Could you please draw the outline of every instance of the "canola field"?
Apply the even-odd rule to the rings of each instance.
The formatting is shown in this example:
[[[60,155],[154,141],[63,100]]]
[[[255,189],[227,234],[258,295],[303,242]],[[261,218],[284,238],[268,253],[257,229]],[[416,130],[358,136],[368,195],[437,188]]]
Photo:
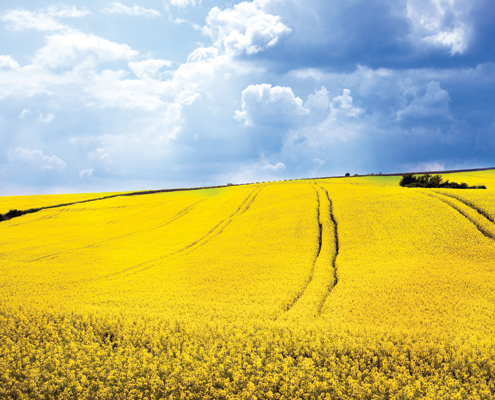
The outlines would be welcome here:
[[[374,176],[275,182],[199,190],[116,197],[46,209],[0,222],[0,399],[463,399],[495,399],[495,170],[443,175],[448,180],[488,186],[486,190],[400,188],[399,177]],[[97,194],[0,198],[0,214],[14,208],[23,209],[104,197]]]

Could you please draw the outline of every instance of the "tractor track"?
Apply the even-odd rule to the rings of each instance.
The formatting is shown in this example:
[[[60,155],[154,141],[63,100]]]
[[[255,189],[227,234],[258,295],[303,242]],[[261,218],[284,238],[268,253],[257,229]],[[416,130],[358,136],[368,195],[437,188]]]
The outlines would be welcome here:
[[[90,244],[85,246],[75,248],[55,253],[48,254],[34,259],[27,260],[26,262],[35,262],[43,260],[48,260],[55,259],[61,254],[67,255],[81,250],[89,249],[99,247],[104,244],[105,244],[127,237],[133,236],[139,232],[156,230],[168,225],[187,214],[188,213],[201,203],[209,199],[206,197],[196,202],[182,210],[173,216],[165,222],[153,227],[149,229],[143,229],[121,235],[103,240],[99,242]]]
[[[486,237],[490,239],[495,241],[495,229],[493,232],[487,229],[481,224],[472,218],[466,210],[463,210],[461,206],[455,204],[456,201],[467,207],[472,210],[477,212],[489,222],[495,228],[495,224],[475,208],[461,201],[453,196],[449,196],[435,192],[434,193],[436,194],[421,192],[425,195],[438,200],[444,203],[459,213],[472,223],[478,230],[481,233]],[[449,199],[441,198],[443,197],[447,197]]]
[[[319,194],[315,186],[312,186],[316,194],[317,206],[317,221],[319,229],[318,240],[318,247],[315,258],[312,263],[309,277],[305,283],[302,288],[293,300],[285,307],[284,312],[285,313],[289,312],[296,304],[301,298],[312,281],[313,280],[316,264],[321,251],[323,240],[322,236],[323,234],[323,227],[321,221],[321,205],[320,201]]]
[[[205,235],[199,239],[183,248],[172,253],[155,258],[121,270],[114,273],[91,279],[86,279],[66,283],[76,283],[100,281],[103,280],[108,279],[128,273],[127,275],[133,275],[153,268],[157,262],[161,261],[174,256],[180,256],[188,254],[207,243],[215,237],[221,234],[226,227],[231,223],[233,219],[245,213],[250,207],[263,188],[257,187],[247,196],[233,214],[221,221]]]
[[[443,193],[438,191],[434,191],[434,193],[448,197],[452,198],[462,203],[476,211],[481,215],[491,222],[495,224],[495,219],[487,213],[481,209],[477,207],[474,203],[468,200],[465,200],[455,196],[449,193]]]
[[[325,302],[339,281],[338,275],[338,271],[336,263],[337,258],[339,254],[339,248],[338,225],[334,215],[333,203],[329,195],[328,190],[319,185],[318,185],[325,193],[329,202],[329,213],[331,221],[332,221],[334,237],[335,245],[335,251],[331,262],[333,270],[333,283],[328,286],[328,290],[325,297],[321,301],[318,307],[318,315],[320,315]]]
[[[282,313],[277,318],[287,319],[300,318],[309,315],[320,316],[324,305],[333,290],[339,281],[336,260],[339,253],[338,224],[333,214],[333,204],[327,190],[316,183],[312,186],[315,191],[317,203],[317,221],[319,229],[318,240],[318,248],[314,259],[312,265],[309,277],[295,297],[284,309]],[[329,239],[333,236],[333,240]]]

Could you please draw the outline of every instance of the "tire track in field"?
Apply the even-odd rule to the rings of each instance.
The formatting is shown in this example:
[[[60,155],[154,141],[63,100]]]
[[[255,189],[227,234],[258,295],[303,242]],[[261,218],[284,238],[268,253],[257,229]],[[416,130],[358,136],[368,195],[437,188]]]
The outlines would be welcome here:
[[[247,211],[263,188],[264,187],[256,187],[243,201],[233,214],[228,217],[223,219],[204,236],[183,248],[175,252],[149,260],[113,273],[92,279],[87,279],[69,282],[66,283],[77,283],[98,281],[113,278],[127,273],[127,276],[133,275],[150,269],[154,267],[156,262],[161,261],[170,257],[179,255],[180,256],[187,254],[195,250],[223,232],[223,231],[232,221],[236,217],[241,215]]]
[[[152,228],[139,230],[121,235],[103,240],[97,243],[93,243],[89,245],[84,246],[62,251],[56,253],[52,253],[38,257],[34,259],[28,260],[25,262],[36,262],[42,260],[49,260],[57,258],[61,254],[70,254],[78,251],[92,248],[99,247],[103,244],[109,243],[116,240],[121,239],[125,237],[133,236],[140,232],[146,231],[150,231],[158,229],[168,225],[187,214],[195,208],[201,203],[209,199],[209,197],[206,197],[196,202],[182,210],[173,216],[167,221],[156,226]]]
[[[315,186],[311,186],[314,190],[316,194],[317,208],[317,221],[319,229],[318,240],[319,243],[315,258],[313,260],[310,272],[310,276],[304,284],[302,289],[290,303],[285,307],[284,312],[285,313],[289,312],[298,302],[304,294],[306,290],[312,281],[313,280],[316,264],[321,251],[323,240],[323,227],[321,221],[321,206],[319,194]]]
[[[188,254],[198,248],[204,245],[211,240],[221,234],[228,225],[232,222],[234,218],[239,216],[245,213],[251,206],[263,188],[263,187],[255,189],[241,205],[231,216],[226,219],[222,221],[206,235],[202,238],[183,249],[171,255],[176,255],[184,253]]]
[[[438,191],[434,191],[434,193],[452,198],[462,203],[476,211],[481,215],[491,222],[495,224],[495,219],[487,213],[481,209],[476,206],[477,205],[472,202],[458,197],[450,193],[443,193]]]
[[[228,187],[232,184],[224,185],[204,187],[187,188],[177,189],[166,189],[152,190],[132,192],[127,192],[110,195],[102,197],[95,198],[76,201],[72,202],[33,208],[26,210],[11,210],[16,211],[20,214],[9,216],[9,213],[3,214],[0,213],[0,222],[10,220],[27,214],[39,212],[39,211],[49,209],[55,208],[59,208],[76,204],[80,204],[85,203],[103,200],[110,199],[118,197],[124,197],[137,196],[161,193],[180,192],[222,188]],[[9,226],[15,226],[14,224]]]
[[[316,317],[320,315],[323,307],[330,294],[338,282],[338,278],[336,260],[339,253],[339,247],[337,223],[333,214],[333,205],[327,190],[321,186],[315,183],[313,187],[316,193],[317,199],[317,219],[319,227],[319,244],[317,253],[312,265],[310,277],[294,300],[280,317],[286,320],[296,320],[300,318],[306,318],[310,316]]]
[[[147,232],[159,229],[164,227],[172,223],[178,219],[186,215],[200,204],[209,199],[209,197],[205,197],[196,202],[182,210],[170,218],[165,222],[159,224],[153,227],[146,229],[146,228],[131,232],[118,236],[107,239],[100,242],[91,244],[87,246],[76,249],[78,250],[90,248],[99,247],[101,244],[111,242],[126,237],[133,236],[141,232]]]
[[[468,220],[486,237],[495,241],[495,224],[487,218],[476,209],[468,205],[463,202],[452,196],[448,196],[441,194],[437,192],[429,193],[421,192],[423,194],[436,199],[446,204],[458,212],[462,215]],[[477,222],[475,216],[469,213],[473,213],[476,212],[485,219]]]
[[[325,302],[339,281],[338,275],[338,271],[336,263],[340,248],[339,244],[338,229],[338,225],[334,215],[333,203],[326,188],[325,190],[322,186],[318,185],[325,193],[327,198],[329,202],[329,215],[332,222],[333,228],[334,240],[335,246],[335,250],[331,262],[333,270],[333,284],[329,285],[328,290],[318,307],[318,314],[320,314]]]

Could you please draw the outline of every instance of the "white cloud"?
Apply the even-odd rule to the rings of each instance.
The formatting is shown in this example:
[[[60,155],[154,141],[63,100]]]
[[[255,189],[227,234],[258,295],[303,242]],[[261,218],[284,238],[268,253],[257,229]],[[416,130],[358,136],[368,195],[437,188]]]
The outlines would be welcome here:
[[[328,90],[323,86],[319,91],[315,91],[315,93],[308,96],[308,98],[305,104],[305,108],[311,109],[311,111],[316,110],[321,110],[325,111],[329,108],[330,104],[329,98],[329,94]]]
[[[437,44],[446,47],[450,47],[452,56],[458,53],[463,53],[467,49],[468,43],[468,33],[466,27],[460,26],[455,28],[451,31],[443,31],[433,35],[425,37],[424,40],[433,44]]]
[[[62,4],[52,5],[47,8],[46,14],[51,16],[62,17],[73,17],[71,18],[83,17],[91,14],[91,12],[85,8],[78,10],[75,6],[69,7]]]
[[[31,114],[31,111],[28,109],[24,108],[20,115],[19,114],[19,118],[24,118],[26,115]]]
[[[10,55],[4,56],[6,55],[0,55],[0,70],[17,70],[21,67],[20,66]]]
[[[67,26],[60,23],[50,15],[42,12],[33,12],[25,10],[13,10],[0,15],[0,21],[6,22],[9,28],[16,30],[34,29],[42,31],[49,31],[66,30]]]
[[[339,161],[342,167],[353,162],[344,158],[351,153],[351,149],[358,143],[363,140],[363,132],[370,127],[365,118],[365,110],[354,105],[349,89],[344,89],[342,95],[335,96],[330,102],[328,90],[323,86],[320,90],[309,96],[305,106],[310,108],[312,118],[302,128],[289,130],[281,150],[282,160],[289,160],[297,165],[304,164],[312,176],[320,174],[319,170],[324,166],[329,166]]]
[[[104,8],[100,10],[101,13],[110,14],[126,14],[136,16],[144,16],[149,18],[154,17],[160,17],[160,12],[156,10],[152,9],[147,9],[141,6],[135,5],[133,7],[129,7],[118,2],[113,2],[110,7]]]
[[[198,93],[193,93],[188,90],[182,90],[175,98],[175,102],[182,105],[191,105],[195,102],[201,100],[201,95]]]
[[[34,12],[22,9],[12,10],[0,14],[0,21],[6,22],[9,28],[16,30],[20,30],[33,29],[43,31],[54,31],[69,30],[68,26],[60,23],[56,18],[65,17],[83,17],[92,13],[84,8],[80,11],[74,6],[70,8],[64,5],[52,5],[45,9]]]
[[[79,90],[82,95],[100,75],[97,71],[97,67],[101,62],[124,60],[128,61],[140,54],[125,44],[119,44],[90,34],[86,34],[76,31],[68,31],[60,33],[47,35],[46,45],[38,50],[32,60],[32,64],[19,68],[10,56],[4,56],[0,59],[3,64],[15,69],[2,69],[0,76],[0,99],[11,96],[30,97],[42,93],[49,95],[60,95],[70,86],[70,94],[65,91],[70,98],[74,99],[74,90]]]
[[[291,124],[301,117],[308,114],[309,110],[303,107],[303,103],[301,99],[295,96],[291,88],[277,86],[273,87],[269,84],[263,84],[259,85],[249,85],[242,93],[242,111],[236,110],[234,118],[248,126],[253,125],[278,126],[286,126]]]
[[[213,47],[200,47],[196,49],[188,56],[187,62],[189,63],[200,62],[204,62],[212,60],[217,57],[218,57],[218,49],[217,49]]]
[[[123,59],[128,60],[138,55],[138,52],[133,50],[127,44],[119,44],[93,35],[75,31],[59,34],[55,34],[47,37],[47,45],[42,48],[36,53],[33,64],[40,66],[47,66],[51,68],[70,67],[90,61],[90,63]]]
[[[169,67],[173,64],[170,61],[164,60],[148,59],[148,60],[136,62],[131,62],[128,64],[130,68],[138,78],[143,79],[156,79],[159,75],[159,70],[165,66]]]
[[[79,177],[82,178],[87,177],[91,177],[93,175],[94,169],[90,169],[92,168],[88,169],[82,170],[79,172]]]
[[[162,97],[166,94],[167,88],[169,85],[165,82],[135,79],[123,79],[126,74],[124,71],[103,70],[101,74],[94,75],[91,81],[85,86],[83,90],[90,98],[87,104],[92,107],[105,108],[139,109],[149,111],[154,111],[161,107],[165,107],[166,103]]]
[[[39,122],[41,122],[47,124],[51,122],[54,118],[54,115],[50,113],[46,114],[39,112],[39,116],[37,120]]]
[[[430,44],[449,48],[452,55],[465,53],[470,43],[472,29],[470,18],[470,10],[479,2],[476,0],[408,0],[407,9],[407,16],[412,21],[413,36],[419,38],[419,40]]]
[[[198,6],[201,2],[201,0],[170,0],[170,4],[177,7],[182,8],[189,6],[193,6],[194,8],[198,3]]]
[[[46,171],[63,171],[66,167],[66,163],[55,155],[49,156],[43,154],[43,152],[37,149],[31,150],[26,148],[18,147],[19,148],[12,149],[8,151],[8,161],[13,164],[20,164],[37,170]]]
[[[286,166],[281,162],[277,162],[279,163],[273,164],[275,165],[267,163],[260,168],[261,170],[270,171],[277,171],[286,170]]]
[[[203,33],[211,37],[215,43],[215,47],[223,50],[227,54],[235,55],[244,54],[250,55],[258,53],[276,45],[280,38],[290,33],[292,30],[281,22],[279,16],[275,16],[264,12],[264,1],[260,0],[255,0],[252,2],[243,2],[236,5],[232,8],[221,10],[217,7],[211,9],[206,19],[207,24],[203,29]]]
[[[187,24],[197,31],[201,31],[202,29],[203,28],[199,25],[188,20],[181,18],[176,18],[172,20],[173,23],[177,25]]]
[[[353,103],[353,99],[350,95],[351,90],[347,89],[343,89],[343,96],[336,96],[333,100],[331,116],[334,119],[341,116],[350,117],[357,117],[362,114],[364,110],[358,107],[354,107]]]

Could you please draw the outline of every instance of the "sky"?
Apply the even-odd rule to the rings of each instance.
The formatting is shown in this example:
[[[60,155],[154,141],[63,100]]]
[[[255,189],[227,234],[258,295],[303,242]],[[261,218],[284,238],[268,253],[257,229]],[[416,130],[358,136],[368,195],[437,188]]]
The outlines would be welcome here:
[[[221,0],[80,0],[57,2],[42,0],[2,0],[0,7],[0,196],[51,193],[97,192],[205,186],[339,175],[495,167],[495,23],[495,4],[490,0],[282,0],[225,1]]]

